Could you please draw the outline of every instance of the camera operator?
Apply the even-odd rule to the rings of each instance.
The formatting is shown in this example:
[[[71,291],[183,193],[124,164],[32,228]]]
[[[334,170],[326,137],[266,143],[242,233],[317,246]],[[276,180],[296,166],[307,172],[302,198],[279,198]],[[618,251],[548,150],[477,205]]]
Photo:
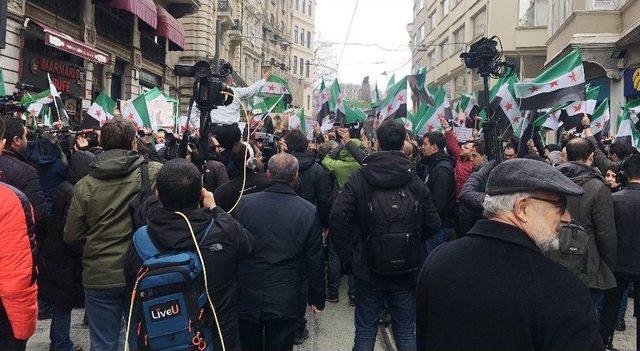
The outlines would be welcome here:
[[[227,75],[224,82],[230,87],[234,95],[233,101],[228,106],[219,106],[211,112],[212,133],[214,134],[222,147],[228,150],[232,148],[235,143],[241,139],[241,133],[238,127],[238,123],[240,119],[240,112],[241,108],[240,101],[256,94],[262,89],[271,72],[268,70],[263,75],[263,79],[246,88],[241,88],[235,87],[235,83],[231,74]]]

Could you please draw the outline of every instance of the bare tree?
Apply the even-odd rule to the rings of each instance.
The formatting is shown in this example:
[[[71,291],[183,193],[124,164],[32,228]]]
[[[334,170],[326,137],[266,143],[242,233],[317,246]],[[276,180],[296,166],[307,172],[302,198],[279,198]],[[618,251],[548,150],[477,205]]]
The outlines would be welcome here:
[[[320,35],[318,35],[314,44],[314,58],[312,64],[314,69],[313,74],[314,82],[314,86],[318,88],[322,79],[324,78],[325,82],[332,81],[336,78],[337,70],[337,57],[333,49],[333,45],[322,41]]]

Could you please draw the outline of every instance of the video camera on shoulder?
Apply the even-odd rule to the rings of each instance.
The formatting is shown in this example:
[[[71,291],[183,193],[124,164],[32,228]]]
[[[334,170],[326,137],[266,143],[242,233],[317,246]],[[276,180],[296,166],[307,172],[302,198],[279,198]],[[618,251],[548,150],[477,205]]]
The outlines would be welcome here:
[[[280,152],[278,141],[282,139],[282,134],[278,132],[272,134],[263,132],[256,132],[254,137],[256,141],[258,141],[261,145],[261,151],[266,161],[272,156]]]
[[[345,123],[343,122],[336,125],[340,128],[348,128],[349,132],[349,137],[352,139],[358,139],[361,137],[362,125],[360,122],[350,123]],[[341,138],[339,134],[336,129],[335,136],[337,141],[341,141]]]

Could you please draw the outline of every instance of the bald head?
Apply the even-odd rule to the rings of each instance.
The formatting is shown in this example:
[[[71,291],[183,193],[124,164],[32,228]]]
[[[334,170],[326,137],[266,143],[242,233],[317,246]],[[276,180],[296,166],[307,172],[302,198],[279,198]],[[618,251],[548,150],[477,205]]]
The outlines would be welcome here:
[[[287,153],[280,153],[271,157],[268,163],[268,167],[269,177],[271,181],[276,182],[289,184],[293,183],[296,179],[298,175],[298,171],[299,167],[297,159],[293,156]]]
[[[573,138],[567,143],[566,147],[567,159],[568,161],[587,162],[593,154],[594,150],[593,146],[590,141],[584,138]]]

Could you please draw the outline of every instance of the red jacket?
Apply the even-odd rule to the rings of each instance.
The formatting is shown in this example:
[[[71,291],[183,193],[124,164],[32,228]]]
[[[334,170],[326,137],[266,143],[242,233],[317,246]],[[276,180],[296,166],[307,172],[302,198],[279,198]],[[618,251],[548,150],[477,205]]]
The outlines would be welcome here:
[[[35,264],[33,250],[35,242],[33,210],[26,196],[14,187],[4,183],[0,183],[0,253],[0,302],[7,317],[0,320],[8,320],[10,325],[0,323],[0,335],[6,335],[11,332],[14,338],[21,340],[26,340],[34,334],[37,314],[37,286],[36,282],[37,270]]]
[[[447,149],[450,154],[455,160],[455,179],[456,185],[455,187],[456,199],[458,199],[461,189],[468,179],[473,171],[474,166],[472,161],[469,159],[462,159],[460,156],[462,149],[458,144],[454,131],[452,129],[445,131],[445,136],[447,145]]]

